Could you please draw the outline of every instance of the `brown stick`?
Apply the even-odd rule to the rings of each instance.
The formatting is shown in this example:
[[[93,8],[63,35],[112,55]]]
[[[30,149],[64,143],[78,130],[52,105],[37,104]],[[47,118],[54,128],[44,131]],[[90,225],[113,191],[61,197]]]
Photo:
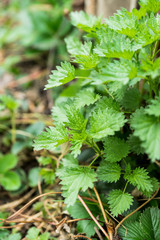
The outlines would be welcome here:
[[[103,228],[99,223],[95,217],[93,215],[88,207],[80,196],[79,194],[78,197],[78,198],[82,204],[83,205],[90,216],[101,230],[107,238],[109,240],[109,236]]]
[[[92,240],[92,239],[86,236],[80,235],[76,235],[72,237],[75,238],[86,238],[90,240]]]
[[[45,193],[40,195],[36,197],[30,201],[15,213],[9,217],[8,216],[7,220],[11,220],[14,219],[26,209],[34,202],[38,199],[44,196],[50,195],[53,194],[60,194],[63,192],[51,192],[49,193]]]

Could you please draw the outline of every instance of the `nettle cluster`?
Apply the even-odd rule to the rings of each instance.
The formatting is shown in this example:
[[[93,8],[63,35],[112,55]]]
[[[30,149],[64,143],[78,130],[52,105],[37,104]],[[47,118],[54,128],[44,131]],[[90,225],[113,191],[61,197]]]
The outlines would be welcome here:
[[[64,101],[54,106],[52,112],[55,127],[49,127],[36,139],[34,144],[35,150],[46,149],[52,151],[62,144],[68,149],[67,154],[62,160],[60,167],[56,172],[61,181],[65,202],[69,208],[72,216],[77,217],[87,217],[77,199],[78,195],[87,196],[86,190],[103,185],[105,197],[106,207],[115,218],[119,215],[125,216],[127,210],[136,209],[138,205],[131,192],[135,188],[149,199],[158,188],[158,181],[152,173],[154,162],[160,160],[160,93],[159,89],[160,79],[160,64],[159,49],[160,27],[160,17],[158,13],[160,6],[160,0],[140,0],[140,10],[134,9],[130,13],[125,9],[120,10],[113,16],[103,22],[101,17],[90,16],[83,12],[71,12],[71,20],[73,25],[86,32],[82,42],[72,37],[66,38],[67,49],[71,56],[71,63],[65,61],[53,71],[45,88],[48,89],[68,83],[74,79],[78,79],[78,88],[76,81],[70,83],[74,90],[72,96],[64,99]],[[86,231],[89,237],[94,234],[94,227],[87,232],[79,221],[79,231]],[[92,155],[83,153],[92,148]],[[145,239],[144,235],[136,239]],[[94,212],[99,210],[94,206]],[[125,234],[122,230],[122,234],[125,240]],[[78,206],[80,210],[77,212]]]

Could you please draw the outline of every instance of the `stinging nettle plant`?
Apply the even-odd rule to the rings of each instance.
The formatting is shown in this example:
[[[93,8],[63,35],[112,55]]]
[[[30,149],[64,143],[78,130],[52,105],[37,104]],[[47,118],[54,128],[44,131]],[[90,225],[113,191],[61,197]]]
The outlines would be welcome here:
[[[98,193],[95,186],[106,196],[102,196],[105,208],[111,213],[112,217],[125,216],[138,207],[138,203],[131,191],[135,188],[145,197],[151,198],[158,188],[158,180],[154,177],[152,165],[160,159],[160,70],[159,44],[160,34],[160,17],[158,13],[160,6],[160,0],[140,0],[140,10],[134,9],[130,13],[125,9],[118,10],[116,14],[103,22],[101,17],[90,16],[83,12],[71,12],[71,20],[73,25],[87,33],[84,37],[84,42],[72,37],[66,38],[67,49],[71,56],[71,63],[65,61],[53,71],[45,89],[57,87],[78,79],[80,86],[71,97],[66,97],[64,101],[54,106],[52,112],[54,127],[48,127],[35,141],[34,146],[35,150],[45,149],[53,151],[60,145],[65,143],[68,150],[56,172],[61,181],[62,188],[65,201],[72,216],[76,218],[90,217],[87,212],[83,212],[82,207],[78,201],[88,197],[95,199]],[[86,226],[83,220],[78,223],[79,231],[86,233],[88,237],[93,236],[95,232],[93,223],[87,220]],[[146,235],[141,234],[141,238],[127,238],[122,229],[118,234],[125,239],[146,239]],[[150,214],[158,220],[160,212],[151,209]],[[108,229],[107,239],[111,239],[114,229],[111,234]],[[89,155],[89,149],[94,149],[94,155]],[[97,205],[93,211],[93,215],[99,211]],[[105,221],[109,221],[110,215],[106,214]],[[68,87],[76,85],[75,81]],[[101,185],[105,186],[105,190],[101,189]],[[88,157],[84,154],[88,150]]]

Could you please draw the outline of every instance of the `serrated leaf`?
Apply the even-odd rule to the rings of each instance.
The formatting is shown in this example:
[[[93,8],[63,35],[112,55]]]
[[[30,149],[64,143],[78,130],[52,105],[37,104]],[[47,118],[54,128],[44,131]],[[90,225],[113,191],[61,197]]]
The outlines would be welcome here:
[[[40,232],[40,229],[35,228],[37,227],[33,227],[29,229],[27,233],[26,238],[30,240],[34,240],[37,239],[38,236]]]
[[[160,74],[160,58],[159,58],[154,61],[155,62],[146,59],[142,60],[142,62],[140,68],[140,75],[144,77],[145,79],[148,75],[149,76],[153,79],[157,78]]]
[[[47,168],[43,168],[40,170],[40,174],[44,180],[46,184],[53,184],[55,180],[55,172],[51,169]]]
[[[19,233],[13,233],[15,234],[10,234],[8,238],[6,239],[9,240],[21,240],[21,234]]]
[[[118,232],[120,236],[123,240],[145,240],[143,239],[152,240],[159,240],[160,232],[160,210],[157,208],[147,208],[141,215],[139,221],[138,223],[138,221],[130,223],[126,223],[125,226],[127,229],[127,231],[122,227],[119,228]]]
[[[62,144],[63,143],[67,142],[69,140],[68,135],[68,131],[64,126],[59,124],[55,127],[50,127],[46,129],[46,131],[41,133],[34,142],[33,147],[34,145],[35,150],[38,150],[45,149],[53,151],[57,146]]]
[[[107,137],[104,142],[104,146],[105,160],[111,162],[117,162],[121,160],[121,159],[126,157],[129,153],[129,145],[122,139],[115,137]]]
[[[77,109],[78,109],[85,106],[85,105],[89,106],[89,105],[93,104],[100,99],[100,95],[96,94],[92,91],[89,89],[85,89],[83,90],[82,90],[76,95],[75,100],[75,105]]]
[[[142,231],[140,227],[140,224],[137,222],[133,222],[125,224],[126,229],[127,227],[127,232],[125,228],[121,227],[118,230],[119,236],[122,237],[123,240],[144,240],[144,237]]]
[[[108,65],[104,68],[101,69],[101,73],[100,76],[102,76],[102,83],[113,82],[115,81],[120,82],[124,85],[126,85],[130,80],[135,78],[137,75],[137,67],[135,63],[129,60],[123,59],[118,60],[114,60],[113,62],[108,63]]]
[[[74,157],[72,156],[74,155],[68,154],[62,159],[63,165],[65,167],[67,167],[72,168],[73,166],[73,168],[78,167],[78,160]]]
[[[123,35],[117,33],[113,31],[110,33],[111,30],[106,32],[103,30],[103,34],[101,34],[100,39],[100,44],[98,45],[94,48],[94,52],[98,54],[99,56],[103,57],[114,58],[118,58],[131,59],[133,56],[136,50],[137,50],[142,46],[138,45],[135,45],[130,39]]]
[[[77,12],[75,11],[70,14],[72,24],[77,27],[85,31],[91,33],[89,32],[96,31],[97,28],[100,28],[101,24],[101,17],[97,17],[90,15],[89,15],[86,13],[82,11]]]
[[[83,144],[83,143],[86,139],[88,135],[86,131],[85,126],[84,127],[81,132],[71,131],[71,144],[72,144],[70,148],[72,151],[72,155],[73,153],[74,157],[77,157],[81,152],[81,148]]]
[[[125,9],[123,8],[122,10],[118,10],[116,15],[115,13],[114,16],[109,18],[110,19],[106,19],[106,22],[110,28],[122,34],[124,34],[130,37],[134,37],[136,35],[137,31],[137,26],[138,24],[137,19],[133,14],[129,12]]]
[[[137,154],[137,155],[142,154],[146,153],[145,152],[142,146],[141,147],[142,143],[140,139],[138,139],[140,138],[133,135],[130,135],[127,141],[127,142],[129,145],[130,149],[132,152]]]
[[[92,52],[92,42],[90,41],[82,43],[71,39],[70,37],[67,41],[66,39],[67,44],[67,48],[72,55],[72,61],[81,65],[81,68],[86,69],[90,69],[96,67],[97,65],[100,61],[100,59],[98,55]],[[73,48],[71,48],[72,44],[73,46]],[[71,46],[70,45],[71,43]]]
[[[120,105],[124,107],[124,109],[128,110],[129,111],[133,111],[137,109],[138,107],[139,109],[140,101],[140,93],[137,88],[128,88],[124,93],[123,97],[120,101]]]
[[[160,122],[159,118],[145,114],[145,110],[141,108],[142,109],[137,110],[132,116],[131,121],[131,126],[134,130],[134,131],[133,135],[139,137],[142,142],[142,145],[141,145],[145,150],[145,151],[149,156],[152,161],[155,161],[156,159],[160,159],[160,147],[159,149],[160,143]]]
[[[124,126],[125,121],[123,113],[113,111],[112,109],[104,110],[99,109],[98,111],[94,112],[90,118],[90,126],[89,133],[92,137],[97,139],[101,139],[107,136],[114,135],[115,132],[120,130],[120,128]]]
[[[121,168],[118,164],[114,163],[110,163],[105,161],[104,160],[98,168],[97,171],[97,175],[99,179],[100,180],[106,182],[104,181],[109,182],[117,182],[119,180],[121,173]]]
[[[46,166],[47,165],[52,163],[53,161],[51,157],[44,157],[42,156],[37,159],[40,165]]]
[[[136,186],[139,190],[141,189],[142,191],[149,190],[147,191],[152,191],[153,189],[152,183],[150,177],[148,175],[147,171],[143,168],[142,168],[139,167],[134,170],[133,171],[132,173],[128,174],[126,173],[124,176],[125,179],[129,181],[132,185]]]
[[[73,130],[77,130],[80,131],[84,129],[86,125],[86,121],[81,113],[79,109],[77,109],[74,102],[73,101],[69,101],[65,104],[64,108],[66,116],[66,121],[65,119],[66,126],[67,126]]]
[[[68,62],[63,62],[65,63],[61,63],[61,66],[57,66],[57,70],[53,70],[52,73],[52,75],[50,75],[50,80],[49,78],[48,83],[45,87],[45,89],[47,89],[55,87],[62,85],[71,81],[75,78],[75,68]]]
[[[124,193],[123,191],[119,190],[112,190],[108,195],[108,201],[110,209],[111,212],[113,216],[118,216],[118,214],[121,214],[128,209],[129,209],[133,202],[133,197],[128,193]]]
[[[87,167],[83,167],[79,166],[80,167],[72,168],[65,168],[58,169],[57,173],[56,173],[62,181],[61,182],[62,186],[63,185],[62,189],[66,191],[62,194],[66,197],[65,199],[65,203],[69,206],[74,204],[77,198],[78,193],[80,190],[85,191],[89,188],[93,188],[93,182],[97,181],[96,180],[96,173],[91,169]]]
[[[95,222],[91,219],[92,220],[84,220],[78,221],[77,226],[77,228],[78,232],[82,233],[86,233],[87,236],[90,237],[94,235],[95,233],[95,226],[96,226]],[[73,218],[86,218],[90,219],[90,216],[84,207],[81,203],[76,202],[73,206],[71,206],[67,209]],[[89,204],[91,205],[88,206],[90,210],[95,217],[99,216],[100,212],[99,213],[99,208],[97,206]],[[100,224],[102,224],[101,222]]]
[[[160,115],[160,97],[156,97],[156,98],[151,100],[150,102],[150,106],[149,104],[145,109],[145,113],[150,114],[148,115],[153,115],[157,117],[159,117]]]
[[[146,9],[146,11],[150,13],[150,12],[157,13],[160,9],[160,1],[158,0],[140,0],[139,4],[145,9]]]

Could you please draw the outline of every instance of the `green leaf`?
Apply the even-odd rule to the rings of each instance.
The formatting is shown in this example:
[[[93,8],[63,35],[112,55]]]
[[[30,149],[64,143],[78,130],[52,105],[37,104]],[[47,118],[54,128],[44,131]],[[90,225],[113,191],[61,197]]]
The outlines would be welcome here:
[[[120,130],[120,128],[124,125],[125,121],[123,113],[119,112],[114,108],[115,106],[115,104],[113,108],[111,108],[110,103],[110,101],[108,101],[108,108],[107,105],[107,101],[100,106],[98,103],[95,109],[90,118],[90,126],[89,133],[93,138],[102,139],[102,138],[110,135],[114,135],[115,132]],[[104,108],[105,104],[107,106]]]
[[[152,186],[152,190],[147,189],[147,190],[144,191],[141,189],[138,190],[143,193],[143,195],[149,198],[151,197],[158,188],[159,187],[159,183],[157,179],[155,178],[150,178]]]
[[[114,216],[118,216],[118,214],[122,214],[125,211],[129,209],[133,202],[133,197],[128,193],[124,193],[123,191],[119,190],[112,190],[108,195],[108,201],[112,215]]]
[[[88,106],[95,103],[96,101],[100,99],[100,95],[96,94],[92,91],[89,89],[86,89],[82,90],[76,95],[75,100],[75,105],[77,108],[78,109],[87,105]]]
[[[120,105],[124,107],[124,109],[128,110],[129,111],[133,111],[137,109],[138,107],[139,109],[140,101],[140,93],[137,88],[128,88],[124,93],[124,95],[122,99],[120,101]]]
[[[63,62],[65,63],[61,63],[61,67],[59,66],[57,66],[57,70],[53,70],[52,73],[52,75],[50,75],[50,79],[48,80],[48,84],[44,87],[47,87],[44,89],[50,89],[48,88],[56,87],[62,85],[71,81],[75,78],[75,70],[73,66],[68,62]]]
[[[36,167],[35,167],[31,169],[30,170],[28,175],[28,179],[29,185],[30,187],[34,187],[38,185],[38,182],[40,178],[40,168]]]
[[[78,193],[80,190],[85,191],[89,188],[93,188],[93,182],[96,181],[96,173],[91,169],[87,167],[84,167],[78,166],[74,168],[64,168],[58,169],[57,173],[56,173],[62,181],[61,182],[62,186],[63,185],[62,189],[66,191],[63,194],[65,198],[66,196],[65,202],[68,206],[73,205],[75,202],[77,198]]]
[[[55,148],[56,147],[68,141],[68,131],[64,126],[59,124],[55,127],[50,127],[46,129],[46,132],[42,132],[41,135],[38,136],[34,143],[34,147],[36,151],[37,150],[45,149],[53,151]]]
[[[118,60],[114,60],[113,62],[108,63],[106,67],[101,69],[101,76],[103,77],[102,82],[102,83],[113,82],[115,81],[120,82],[124,85],[126,85],[130,80],[135,78],[137,75],[137,67],[135,63],[129,60],[123,59]]]
[[[50,236],[50,233],[46,232],[42,234],[41,234],[39,238],[39,240],[48,240]]]
[[[74,157],[77,157],[81,152],[81,148],[86,139],[88,135],[85,128],[86,124],[83,129],[82,128],[81,132],[71,131],[71,144],[72,144],[70,148],[72,151],[72,155],[73,153]]]
[[[124,34],[132,38],[133,37],[136,35],[137,31],[137,27],[138,23],[137,19],[133,14],[129,12],[125,9],[123,8],[122,10],[118,10],[117,13],[113,17],[109,17],[109,19],[105,19],[106,21],[106,22],[110,28],[122,34]]]
[[[140,0],[139,4],[145,9],[146,9],[147,12],[152,13],[150,12],[157,13],[160,9],[160,1],[158,0]]]
[[[127,141],[127,142],[129,145],[130,149],[132,152],[137,154],[137,155],[142,154],[146,153],[145,152],[142,146],[141,147],[142,143],[140,139],[138,139],[140,138],[133,135],[130,135]]]
[[[17,165],[18,160],[16,156],[12,154],[8,154],[0,156],[0,173],[3,173],[13,168]]]
[[[55,172],[51,169],[47,168],[43,168],[40,170],[40,174],[44,180],[46,184],[53,184],[55,180]]]
[[[119,236],[122,237],[123,240],[143,240],[145,239],[143,235],[142,231],[140,227],[140,224],[137,222],[133,222],[125,224],[126,229],[127,227],[127,232],[125,228],[121,227],[118,230]],[[147,240],[149,240],[148,238]]]
[[[17,109],[19,105],[18,103],[12,96],[8,95],[1,95],[0,98],[0,102],[2,102],[6,108],[7,108],[11,111],[13,111]]]
[[[20,176],[16,173],[12,171],[8,171],[6,172],[2,175],[0,177],[0,184],[8,191],[14,191],[20,188],[21,184]]]
[[[33,227],[29,229],[27,233],[26,238],[30,240],[34,240],[37,239],[38,236],[40,232],[40,229],[35,228],[37,227]]]
[[[85,31],[91,33],[89,32],[96,31],[96,29],[100,28],[101,24],[101,17],[97,17],[90,15],[89,15],[86,13],[82,11],[77,12],[75,11],[70,14],[72,24],[77,27]]]
[[[70,38],[66,40],[67,44],[67,48],[68,50],[72,55],[73,62],[81,64],[81,68],[86,69],[91,69],[97,66],[97,65],[100,61],[100,59],[98,55],[94,53],[92,53],[92,42],[90,41],[82,43],[77,41],[76,39],[76,42],[74,37],[72,40],[71,36]],[[72,45],[73,47],[73,48],[71,47]]]
[[[78,160],[77,159],[72,156],[74,155],[68,154],[62,159],[63,165],[65,167],[73,168],[78,167]]]
[[[151,100],[150,105],[147,106],[147,108],[145,108],[145,113],[150,114],[148,115],[153,115],[157,117],[160,117],[160,97],[156,97],[156,98]]]
[[[70,215],[74,218],[81,218],[79,219],[85,218],[90,219],[92,220],[84,220],[78,221],[77,226],[77,231],[81,233],[85,233],[86,235],[86,236],[90,237],[94,235],[95,233],[95,227],[96,225],[94,221],[93,221],[88,213],[82,204],[78,202],[77,202],[72,206],[71,206],[66,210],[68,210]],[[95,217],[99,217],[100,211],[99,213],[99,208],[95,205],[87,204],[90,210]],[[101,222],[100,224],[102,224]]]
[[[129,153],[129,145],[122,139],[115,137],[109,137],[105,139],[104,146],[105,160],[111,162],[117,162],[121,160],[123,158],[127,157],[127,156]]]
[[[150,177],[148,175],[147,171],[143,168],[142,168],[139,167],[134,170],[132,171],[134,172],[127,174],[127,172],[124,176],[125,180],[128,180],[132,185],[136,186],[139,190],[141,189],[142,191],[149,190],[147,191],[152,191],[153,189],[152,183]]]
[[[131,122],[131,126],[134,130],[134,136],[135,136],[139,137],[142,142],[141,146],[145,149],[145,151],[149,156],[152,161],[155,161],[157,158],[159,161],[160,157],[160,147],[159,149],[160,143],[160,121],[157,117],[145,114],[145,110],[142,108],[138,110],[132,115]]]
[[[119,228],[118,232],[120,236],[124,240],[145,240],[143,239],[152,240],[159,240],[160,232],[160,210],[157,208],[147,208],[141,215],[139,221],[139,222],[126,223],[125,226],[127,229],[127,231],[122,227]]]
[[[47,166],[45,165],[51,164],[53,160],[49,157],[44,157],[42,156],[37,159],[40,165]]]
[[[98,54],[99,56],[104,57],[113,58],[117,58],[132,59],[133,56],[136,50],[140,49],[140,45],[136,45],[128,38],[124,35],[119,34],[114,31],[110,29],[106,29],[109,30],[105,32],[104,28],[103,31],[100,32],[101,35],[99,36],[100,40],[100,44],[96,45],[95,49],[94,47],[94,52]]]
[[[103,162],[102,162],[98,168],[97,173],[97,177],[98,175],[99,180],[108,182],[117,182],[119,180],[121,173],[121,168],[118,164],[114,163],[110,163],[105,161]]]
[[[15,234],[11,234],[7,239],[8,240],[21,240],[21,234],[19,233],[13,233]]]

